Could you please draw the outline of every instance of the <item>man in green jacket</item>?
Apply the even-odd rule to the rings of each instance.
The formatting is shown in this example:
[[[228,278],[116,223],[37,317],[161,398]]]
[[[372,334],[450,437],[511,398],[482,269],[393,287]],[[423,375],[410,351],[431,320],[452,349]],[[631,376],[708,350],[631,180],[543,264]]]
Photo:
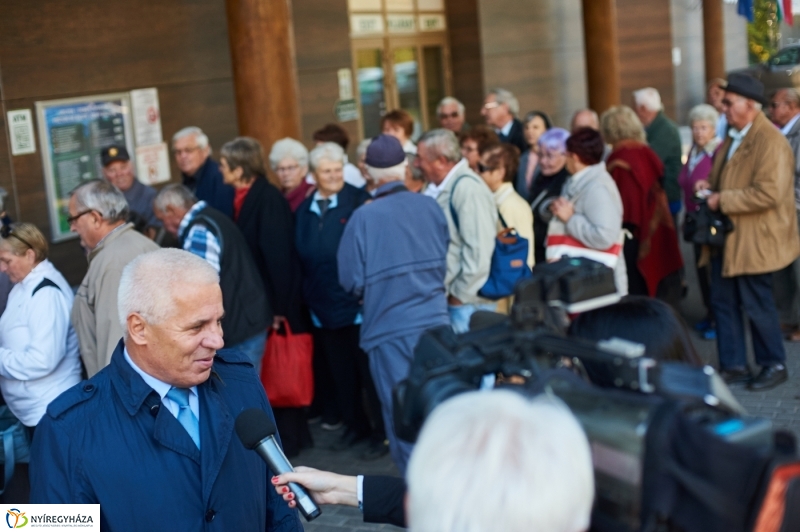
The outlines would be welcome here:
[[[681,190],[677,180],[682,167],[682,149],[680,136],[676,124],[666,117],[659,92],[653,88],[649,87],[634,91],[634,110],[644,126],[646,131],[647,142],[664,164],[664,186],[668,199],[673,219],[681,209]]]

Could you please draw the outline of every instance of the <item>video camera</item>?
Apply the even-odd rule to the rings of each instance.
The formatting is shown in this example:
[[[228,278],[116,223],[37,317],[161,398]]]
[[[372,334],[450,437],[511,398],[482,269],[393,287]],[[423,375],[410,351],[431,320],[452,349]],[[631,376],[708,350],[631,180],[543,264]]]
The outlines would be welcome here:
[[[394,391],[394,420],[398,437],[414,442],[424,421],[437,405],[460,393],[477,390],[499,376],[503,386],[531,397],[542,393],[556,396],[567,405],[582,425],[590,442],[595,470],[596,498],[591,529],[600,532],[656,531],[730,532],[754,530],[777,507],[781,508],[778,532],[800,529],[800,500],[800,467],[795,478],[787,474],[797,463],[794,436],[774,430],[770,421],[747,416],[719,375],[709,366],[701,368],[678,362],[660,362],[648,357],[643,345],[615,338],[595,343],[565,337],[570,315],[619,302],[612,269],[584,258],[569,258],[536,267],[531,278],[518,284],[510,317],[489,313],[475,313],[468,333],[456,336],[450,327],[440,327],[421,335],[409,375]],[[590,382],[588,368],[599,369],[613,385],[602,388]],[[773,497],[778,477],[784,480],[782,496]]]

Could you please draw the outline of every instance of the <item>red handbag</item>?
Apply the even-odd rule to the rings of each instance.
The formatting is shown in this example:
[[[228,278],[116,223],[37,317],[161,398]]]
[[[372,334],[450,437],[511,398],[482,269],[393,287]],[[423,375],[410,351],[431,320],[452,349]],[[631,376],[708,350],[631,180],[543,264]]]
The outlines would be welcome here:
[[[307,333],[299,334],[293,334],[286,320],[281,330],[270,329],[262,362],[261,381],[272,407],[300,407],[309,406],[313,399],[313,371],[312,367],[313,347],[312,335]]]

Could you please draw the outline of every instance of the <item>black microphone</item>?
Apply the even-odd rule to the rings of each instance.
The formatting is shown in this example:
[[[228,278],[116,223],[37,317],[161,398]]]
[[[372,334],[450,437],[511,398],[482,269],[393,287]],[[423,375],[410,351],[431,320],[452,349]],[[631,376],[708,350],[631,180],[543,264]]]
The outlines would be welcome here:
[[[255,450],[267,464],[274,474],[278,475],[295,471],[275,439],[277,429],[274,423],[264,411],[258,408],[251,408],[240,413],[235,422],[235,430],[240,440],[247,449]],[[298,508],[306,520],[310,522],[321,514],[321,510],[315,503],[304,488],[296,483],[290,482],[289,487],[295,495]]]

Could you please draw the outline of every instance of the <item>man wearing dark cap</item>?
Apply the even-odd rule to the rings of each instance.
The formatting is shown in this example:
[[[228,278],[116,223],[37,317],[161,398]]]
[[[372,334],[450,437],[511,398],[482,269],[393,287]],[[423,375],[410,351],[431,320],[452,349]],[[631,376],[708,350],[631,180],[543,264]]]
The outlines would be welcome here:
[[[351,217],[340,242],[337,257],[340,284],[348,291],[363,298],[363,320],[359,345],[368,353],[371,371],[381,404],[392,457],[400,472],[404,475],[412,444],[397,439],[393,424],[391,393],[397,383],[407,377],[415,348],[423,330],[449,323],[444,281],[447,270],[446,257],[449,241],[447,220],[437,202],[431,198],[410,192],[403,184],[406,174],[407,160],[400,142],[394,137],[384,134],[375,138],[367,149],[365,162],[368,173],[377,186],[374,201],[357,209]]]
[[[727,215],[733,223],[733,231],[727,234],[724,248],[711,250],[712,281],[711,286],[711,303],[717,322],[717,339],[721,374],[728,383],[747,383],[748,388],[755,391],[769,389],[786,381],[788,377],[779,320],[772,292],[772,273],[789,265],[800,253],[800,242],[796,220],[794,194],[794,155],[788,142],[763,114],[764,88],[762,82],[744,74],[730,74],[722,103],[729,126],[728,134],[716,158],[708,181],[698,182],[697,187],[712,190],[707,200],[710,209]],[[747,365],[745,338],[742,310],[747,314],[750,324],[756,363],[762,367],[754,378]]]
[[[113,145],[103,149],[101,153],[101,159],[104,177],[122,192],[129,206],[130,211],[140,218],[149,227],[160,227],[161,223],[154,214],[152,203],[157,193],[155,189],[140,182],[134,175],[133,168],[128,151],[124,146]],[[134,225],[139,220],[133,219]]]

